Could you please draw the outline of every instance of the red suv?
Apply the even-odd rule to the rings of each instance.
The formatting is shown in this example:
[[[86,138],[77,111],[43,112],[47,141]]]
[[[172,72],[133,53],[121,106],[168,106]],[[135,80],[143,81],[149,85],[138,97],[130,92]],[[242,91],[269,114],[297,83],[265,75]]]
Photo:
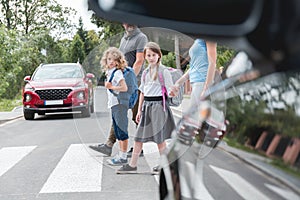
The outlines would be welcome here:
[[[27,76],[23,79],[26,83],[23,92],[23,107],[24,118],[27,120],[33,120],[35,114],[44,115],[47,113],[60,112],[72,112],[81,111],[83,117],[89,117],[94,111],[94,93],[92,80],[95,76],[90,73],[86,73],[80,64],[76,63],[57,63],[53,64],[41,64],[34,72],[32,76]]]

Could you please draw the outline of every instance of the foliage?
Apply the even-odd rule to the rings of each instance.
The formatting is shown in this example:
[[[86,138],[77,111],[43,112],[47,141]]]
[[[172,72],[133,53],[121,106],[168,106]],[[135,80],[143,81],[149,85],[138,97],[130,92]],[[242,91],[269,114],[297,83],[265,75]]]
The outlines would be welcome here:
[[[17,30],[25,34],[30,34],[37,33],[42,30],[55,30],[56,34],[61,35],[61,34],[69,32],[74,25],[69,21],[68,17],[73,15],[77,12],[74,9],[62,7],[56,0],[24,0],[20,1],[14,0],[4,0],[0,2],[0,10],[4,14],[0,16],[0,24],[4,25],[6,29],[11,30]]]
[[[99,81],[102,76],[103,76],[104,72],[103,68],[100,65],[100,60],[102,57],[103,53],[109,46],[108,44],[104,43],[101,44],[103,45],[99,45],[94,48],[93,49],[86,57],[82,65],[85,70],[90,73],[93,73]]]
[[[268,131],[268,132],[282,135],[286,137],[299,137],[300,127],[300,116],[295,111],[297,108],[297,100],[291,101],[298,96],[299,98],[299,92],[300,80],[299,74],[279,75],[274,74],[273,76],[268,76],[256,81],[256,87],[244,85],[235,89],[235,91],[240,95],[227,100],[227,119],[231,122],[228,131],[228,137],[235,138],[242,144],[250,139],[258,138],[263,131]],[[293,95],[293,98],[288,97],[288,95]],[[240,90],[242,87],[244,91]]]
[[[2,25],[0,28],[0,80],[1,78],[0,87],[0,98],[2,98],[7,95],[10,97],[12,97],[7,91],[10,87],[13,82],[16,78],[16,73],[17,73],[21,70],[17,65],[17,57],[13,55],[15,54],[12,52],[15,52],[19,43],[17,41],[13,39],[16,35],[16,32],[6,30]]]
[[[163,54],[162,60],[162,64],[164,64],[164,65],[169,67],[176,68],[175,55],[175,53],[173,52],[168,52],[168,54],[164,55]]]
[[[99,33],[99,37],[103,40],[105,41],[111,38],[120,33],[124,32],[124,30],[121,23],[115,22],[111,22],[98,17],[94,14],[93,14],[91,18],[91,22],[97,25],[97,27],[101,27],[102,29]]]
[[[227,66],[233,57],[236,53],[233,49],[229,49],[228,47],[219,45],[217,47],[217,67],[222,67],[220,66],[226,67],[227,67]]]
[[[22,101],[21,92],[13,99],[0,99],[0,111],[3,112],[3,111],[6,112],[12,111],[14,108],[22,105]]]
[[[57,41],[57,45],[62,49],[62,54],[61,56],[62,62],[72,62],[71,59],[71,53],[70,49],[71,51],[72,42],[73,40],[68,39],[65,39]]]
[[[98,46],[100,42],[99,38],[97,34],[94,30],[91,30],[87,32],[87,37],[85,43],[85,50],[87,56],[92,50]]]
[[[85,29],[84,31],[82,19],[80,16],[79,21],[79,25],[77,29],[77,33],[76,34],[80,36],[80,38],[84,45],[84,51],[86,54],[86,44],[87,46],[86,42],[87,36],[87,32]]]
[[[71,62],[75,62],[76,64],[76,62],[83,63],[83,62],[85,55],[84,48],[84,44],[79,35],[77,34],[76,34],[73,39],[71,47]]]
[[[283,163],[285,162],[281,159],[272,159],[271,164],[276,167],[290,174],[299,178],[300,178],[300,169],[298,168],[292,168],[289,164]]]

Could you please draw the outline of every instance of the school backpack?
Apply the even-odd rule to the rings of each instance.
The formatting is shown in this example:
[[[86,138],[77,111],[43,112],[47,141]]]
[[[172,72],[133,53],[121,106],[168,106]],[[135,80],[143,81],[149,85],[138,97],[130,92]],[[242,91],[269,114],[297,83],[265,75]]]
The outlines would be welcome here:
[[[179,87],[179,91],[177,96],[173,97],[168,97],[168,102],[170,106],[178,106],[182,103],[184,92],[184,85],[182,85]],[[167,67],[163,65],[161,65],[163,68],[163,70],[167,70],[170,72],[172,79],[173,83],[175,84],[175,83],[183,74],[182,70],[173,68],[171,67]],[[163,75],[162,70],[159,70],[158,75],[159,81],[161,85],[163,97],[164,100],[164,97],[168,96],[167,93],[167,89],[166,91]],[[143,80],[145,81],[146,74],[148,73],[149,69],[150,68],[146,68],[143,74]]]
[[[138,85],[136,76],[132,68],[131,67],[127,67],[123,70],[123,74],[128,90],[125,92],[120,92],[117,94],[112,90],[111,89],[109,90],[112,94],[116,96],[120,104],[122,104],[128,106],[129,109],[133,108],[137,101],[138,97]],[[109,82],[111,82],[113,78],[115,73],[118,69],[115,69],[112,73],[111,78],[110,76]]]

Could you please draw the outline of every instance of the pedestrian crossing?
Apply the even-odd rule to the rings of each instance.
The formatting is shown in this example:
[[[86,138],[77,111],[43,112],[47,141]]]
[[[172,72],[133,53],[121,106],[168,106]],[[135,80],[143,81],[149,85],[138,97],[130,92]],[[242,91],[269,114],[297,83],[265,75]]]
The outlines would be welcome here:
[[[107,174],[103,174],[104,157],[97,154],[92,154],[88,147],[88,144],[71,144],[48,176],[47,180],[42,184],[38,194],[70,193],[103,192],[103,177]],[[223,180],[243,199],[262,199],[266,200],[273,199],[263,193],[261,189],[256,187],[236,173],[213,165],[209,165],[209,168]],[[11,169],[26,157],[30,156],[31,153],[34,152],[37,146],[23,146],[19,147],[4,147],[0,149],[0,184],[1,182],[1,177],[6,174],[10,173]],[[158,164],[159,158],[159,154],[156,149],[156,145],[151,143],[146,143],[144,146],[145,161],[150,168]],[[298,195],[291,191],[266,182],[265,188],[271,191],[283,199],[291,200],[300,199]],[[209,187],[205,192],[207,199],[214,199],[214,195],[209,193]],[[159,183],[158,176],[148,176],[149,179],[154,177],[157,184]],[[131,176],[131,181],[135,178],[139,180],[139,176]],[[118,179],[118,175],[115,175],[114,179]]]
[[[210,166],[220,177],[226,181],[228,185],[229,185],[236,190],[238,194],[246,200],[259,199],[270,200],[268,197],[261,193],[258,189],[253,186],[247,181],[237,174],[214,166]]]
[[[98,162],[103,163],[103,159],[97,160],[90,155],[86,149],[84,145],[76,144],[72,144],[68,149],[54,170],[41,190],[40,193],[51,193],[74,192],[101,192],[101,179],[98,177],[102,177],[102,166]]]
[[[7,171],[10,169],[17,163],[21,160],[32,151],[37,147],[35,146],[28,146],[24,147],[6,147],[1,149],[0,152],[0,177]]]

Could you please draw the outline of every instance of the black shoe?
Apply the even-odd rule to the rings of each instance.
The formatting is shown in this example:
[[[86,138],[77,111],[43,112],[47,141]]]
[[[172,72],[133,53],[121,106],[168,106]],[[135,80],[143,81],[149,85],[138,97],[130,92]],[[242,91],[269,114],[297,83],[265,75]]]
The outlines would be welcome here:
[[[130,158],[132,157],[133,149],[133,147],[131,147],[131,148],[127,153],[127,157]],[[144,155],[143,150],[142,150],[139,156],[139,157],[143,157]]]
[[[111,156],[112,152],[112,147],[110,147],[105,144],[100,144],[98,145],[93,145],[95,146],[90,145],[89,147],[94,150],[104,154],[108,156]]]
[[[119,168],[116,172],[117,174],[121,174],[125,173],[123,174],[130,173],[136,173],[137,171],[137,167],[132,167],[128,164],[123,165],[120,169]]]

